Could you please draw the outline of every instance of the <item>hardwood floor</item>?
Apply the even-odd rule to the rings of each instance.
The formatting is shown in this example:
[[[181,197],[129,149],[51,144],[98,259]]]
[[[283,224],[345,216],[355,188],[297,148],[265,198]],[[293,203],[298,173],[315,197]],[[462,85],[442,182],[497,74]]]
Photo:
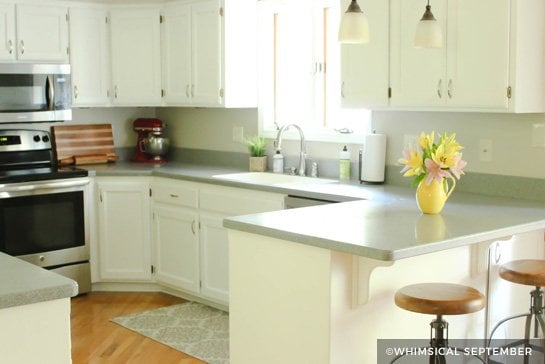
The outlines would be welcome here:
[[[93,292],[72,299],[71,308],[72,358],[74,364],[101,363],[116,364],[120,363],[149,364],[204,364],[206,363],[141,335],[109,321],[112,318],[120,316],[185,302],[183,299],[160,293],[134,293]]]

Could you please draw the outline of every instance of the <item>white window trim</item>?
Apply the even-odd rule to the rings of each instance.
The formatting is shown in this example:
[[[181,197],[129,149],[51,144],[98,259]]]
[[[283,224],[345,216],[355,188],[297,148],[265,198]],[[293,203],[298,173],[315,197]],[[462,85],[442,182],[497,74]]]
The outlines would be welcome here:
[[[258,76],[258,134],[266,138],[275,139],[277,135],[278,129],[271,127],[275,124],[265,119],[273,114],[272,110],[273,90],[271,76],[266,72],[272,68],[271,64],[272,54],[258,47],[259,51],[258,56]],[[324,128],[310,128],[307,126],[299,124],[297,120],[293,120],[291,123],[300,125],[303,129],[306,141],[313,141],[350,144],[355,143],[361,143],[366,135],[372,132],[372,113],[371,110],[369,120],[365,121],[367,127],[352,132],[348,134],[338,132],[332,129]],[[260,24],[260,39],[265,40],[272,38],[271,31],[272,27],[269,27],[265,24]],[[298,132],[287,130],[283,137],[288,140],[298,140],[299,136]],[[286,1],[262,0],[262,4],[274,6],[276,4],[282,4]]]

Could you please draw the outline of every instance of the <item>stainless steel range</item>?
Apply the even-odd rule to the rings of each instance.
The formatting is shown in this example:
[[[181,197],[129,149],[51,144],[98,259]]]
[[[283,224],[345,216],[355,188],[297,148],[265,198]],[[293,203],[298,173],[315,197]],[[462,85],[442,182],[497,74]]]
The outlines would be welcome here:
[[[4,252],[71,278],[78,282],[80,293],[89,292],[90,286],[88,206],[90,206],[89,195],[89,180],[87,171],[73,167],[57,167],[50,135],[47,131],[25,130],[0,130],[0,251]]]

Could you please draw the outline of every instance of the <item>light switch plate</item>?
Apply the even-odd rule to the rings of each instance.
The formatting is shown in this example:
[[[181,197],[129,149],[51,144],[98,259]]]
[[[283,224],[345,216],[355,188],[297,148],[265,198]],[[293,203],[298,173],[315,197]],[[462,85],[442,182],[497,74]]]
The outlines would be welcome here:
[[[233,142],[242,143],[244,142],[244,131],[243,127],[239,126],[234,126],[232,132],[232,138]]]
[[[545,146],[545,124],[543,123],[536,123],[532,125],[532,141],[531,143],[532,147],[539,147],[544,148]]]

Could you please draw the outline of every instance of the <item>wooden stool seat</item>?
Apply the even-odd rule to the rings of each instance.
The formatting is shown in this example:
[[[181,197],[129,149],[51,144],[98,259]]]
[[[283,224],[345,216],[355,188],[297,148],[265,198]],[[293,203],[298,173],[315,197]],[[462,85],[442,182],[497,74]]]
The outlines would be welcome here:
[[[508,281],[524,285],[539,287],[545,287],[545,260],[515,260],[507,263],[501,266],[499,272],[500,277]]]
[[[476,312],[484,308],[485,304],[485,299],[484,295],[474,288],[462,285],[446,283],[424,283],[406,286],[398,290],[395,295],[395,304],[399,307],[409,311],[426,314],[443,315],[455,315],[466,314]]]

